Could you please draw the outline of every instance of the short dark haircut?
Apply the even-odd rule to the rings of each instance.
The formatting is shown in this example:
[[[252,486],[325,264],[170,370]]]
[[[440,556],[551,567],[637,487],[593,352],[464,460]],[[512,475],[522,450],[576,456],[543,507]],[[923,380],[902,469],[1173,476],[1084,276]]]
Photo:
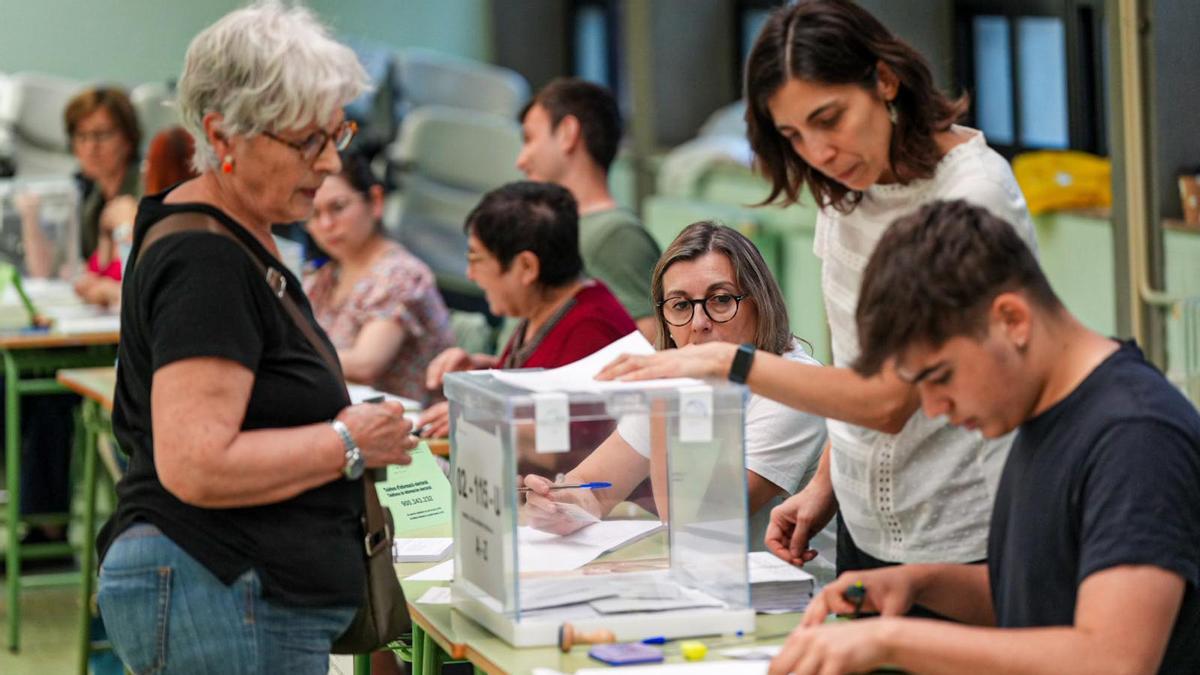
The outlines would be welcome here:
[[[85,90],[71,98],[64,109],[63,118],[68,137],[73,142],[75,133],[82,120],[103,108],[108,112],[122,137],[131,145],[131,160],[139,157],[142,134],[136,111],[126,92],[122,88],[107,86],[97,86]]]
[[[530,251],[538,258],[540,267],[538,282],[546,288],[560,287],[579,277],[584,268],[578,247],[578,209],[576,201],[568,190],[556,184],[527,181],[519,181],[507,184],[488,193],[467,217],[464,231],[475,236],[484,247],[499,260],[502,270],[507,270],[516,256],[523,251]]]
[[[893,103],[897,116],[889,151],[890,167],[902,184],[932,176],[941,155],[933,134],[947,130],[967,111],[967,98],[950,99],[936,89],[928,64],[918,52],[895,36],[872,15],[849,0],[805,0],[776,10],[768,19],[751,49],[746,68],[747,129],[758,166],[772,184],[770,193],[763,203],[775,202],[782,193],[784,204],[796,203],[805,184],[821,208],[831,207],[844,212],[852,210],[862,196],[807,164],[778,131],[766,103],[791,79],[828,85],[856,84],[873,93],[878,82],[878,63],[885,63],[899,79],[899,89]]]
[[[1010,224],[981,207],[959,200],[930,202],[915,213],[897,219],[879,240],[865,269],[855,316],[862,353],[852,367],[862,376],[876,375],[888,359],[898,356],[911,347],[924,344],[936,349],[952,338],[965,335],[981,337],[986,333],[988,312],[993,300],[1003,292],[1021,291],[1036,304],[1051,311],[1063,308],[1030,249]]]
[[[579,123],[584,144],[590,157],[607,173],[616,156],[622,133],[622,126],[619,108],[616,99],[609,90],[599,85],[577,78],[559,77],[546,84],[521,111],[519,119],[523,122],[529,111],[535,105],[541,105],[549,114],[552,131],[568,115],[575,117]]]

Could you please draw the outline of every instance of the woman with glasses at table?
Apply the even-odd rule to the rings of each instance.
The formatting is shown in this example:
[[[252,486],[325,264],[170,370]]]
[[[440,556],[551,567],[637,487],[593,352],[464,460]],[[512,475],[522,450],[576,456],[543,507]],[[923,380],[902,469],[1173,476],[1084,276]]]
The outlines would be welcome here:
[[[790,332],[787,309],[778,285],[755,245],[734,229],[703,220],[686,227],[663,253],[652,274],[651,289],[658,325],[656,348],[661,351],[718,341],[753,345],[758,349],[798,363],[818,364]],[[761,396],[751,395],[746,409],[745,426],[746,473],[751,517],[751,546],[761,546],[773,504],[804,487],[816,471],[826,436],[824,419],[792,409]],[[629,416],[619,421],[616,432],[563,478],[566,483],[601,481],[614,483],[611,489],[550,491],[551,483],[542,476],[526,475],[528,517],[531,525],[564,535],[585,522],[563,516],[553,502],[571,502],[602,518],[652,473],[650,421],[643,416]],[[832,538],[821,542],[822,553],[832,553]],[[661,512],[663,495],[655,495]]]
[[[429,393],[425,386],[425,370],[434,357],[456,344],[447,311],[430,268],[399,244],[384,237],[382,220],[384,193],[364,157],[349,153],[342,157],[342,171],[325,179],[316,194],[313,216],[306,222],[306,230],[330,260],[304,279],[305,291],[313,305],[314,314],[335,345],[346,379],[427,404]]]
[[[105,286],[115,286],[121,279],[121,267],[110,246],[106,246],[106,233],[133,222],[137,198],[141,193],[138,157],[142,135],[134,107],[123,89],[102,86],[87,89],[73,97],[64,109],[63,118],[72,153],[80,164],[76,177],[80,190],[80,252],[87,268],[76,280],[76,291],[85,301],[98,302]],[[40,201],[35,194],[19,195],[15,203],[21,215],[26,252],[26,273],[33,277],[57,276],[56,261],[38,226]]]
[[[397,403],[351,405],[341,373],[321,356],[334,350],[316,322],[298,279],[282,263],[270,232],[271,224],[307,220],[321,182],[341,169],[338,151],[348,145],[355,128],[344,120],[342,107],[366,89],[366,75],[350,49],[334,41],[308,9],[266,2],[231,12],[198,35],[189,46],[178,88],[181,119],[196,141],[194,162],[201,175],[140,202],[123,298],[113,429],[129,460],[113,516],[98,537],[102,563],[97,601],[116,653],[133,672],[326,674],[331,643],[347,628],[365,596],[363,468],[408,463],[412,428]],[[157,230],[190,222],[206,223],[207,229]]]

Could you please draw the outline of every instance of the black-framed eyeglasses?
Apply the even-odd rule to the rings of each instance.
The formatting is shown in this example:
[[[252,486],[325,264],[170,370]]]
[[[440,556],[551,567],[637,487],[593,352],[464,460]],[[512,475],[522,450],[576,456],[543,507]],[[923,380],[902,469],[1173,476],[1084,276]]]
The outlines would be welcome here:
[[[703,310],[710,320],[716,323],[724,323],[733,319],[736,315],[742,300],[749,296],[746,294],[736,295],[728,293],[716,293],[701,299],[691,299],[684,297],[673,297],[657,303],[665,321],[672,326],[683,326],[688,324],[693,320],[695,305],[702,305]]]
[[[263,135],[271,139],[289,146],[298,151],[302,159],[307,162],[313,162],[321,153],[332,139],[335,148],[339,153],[347,148],[357,132],[357,125],[354,121],[346,120],[331,134],[323,130],[315,131],[302,141],[296,142],[290,141],[268,131],[264,131]]]

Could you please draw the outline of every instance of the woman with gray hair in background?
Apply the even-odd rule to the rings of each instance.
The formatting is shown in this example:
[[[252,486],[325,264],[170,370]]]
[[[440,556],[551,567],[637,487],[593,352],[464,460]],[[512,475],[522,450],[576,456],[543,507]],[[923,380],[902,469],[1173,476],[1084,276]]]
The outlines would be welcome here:
[[[341,109],[366,88],[366,76],[351,50],[332,40],[308,10],[266,3],[234,11],[198,35],[189,46],[178,90],[182,121],[195,139],[198,177],[140,203],[124,292],[113,428],[131,461],[119,485],[116,511],[100,535],[101,566],[98,603],[117,655],[136,673],[327,673],[331,643],[348,627],[365,595],[362,468],[409,462],[411,427],[397,404],[351,404],[340,372],[321,356],[333,349],[314,319],[300,282],[280,261],[270,224],[306,220],[321,182],[341,169],[338,154],[354,134]],[[206,231],[168,226],[199,219],[210,225]]]

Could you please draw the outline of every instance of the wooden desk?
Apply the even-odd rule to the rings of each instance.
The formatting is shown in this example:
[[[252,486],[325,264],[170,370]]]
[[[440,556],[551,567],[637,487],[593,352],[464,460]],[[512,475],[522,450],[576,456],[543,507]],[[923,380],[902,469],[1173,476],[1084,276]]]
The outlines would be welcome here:
[[[22,557],[43,557],[70,551],[66,544],[41,544],[22,547],[20,540],[20,525],[24,522],[65,522],[66,514],[20,514],[21,437],[20,426],[20,397],[53,394],[68,390],[54,378],[55,371],[65,368],[111,365],[115,358],[119,332],[72,334],[38,331],[0,332],[0,355],[4,369],[6,485],[8,500],[4,514],[7,527],[7,565],[5,582],[9,612],[8,621],[8,648],[13,653],[19,651],[21,610],[20,593],[23,588],[59,585],[78,582],[80,574],[73,572],[30,576],[21,574]]]

